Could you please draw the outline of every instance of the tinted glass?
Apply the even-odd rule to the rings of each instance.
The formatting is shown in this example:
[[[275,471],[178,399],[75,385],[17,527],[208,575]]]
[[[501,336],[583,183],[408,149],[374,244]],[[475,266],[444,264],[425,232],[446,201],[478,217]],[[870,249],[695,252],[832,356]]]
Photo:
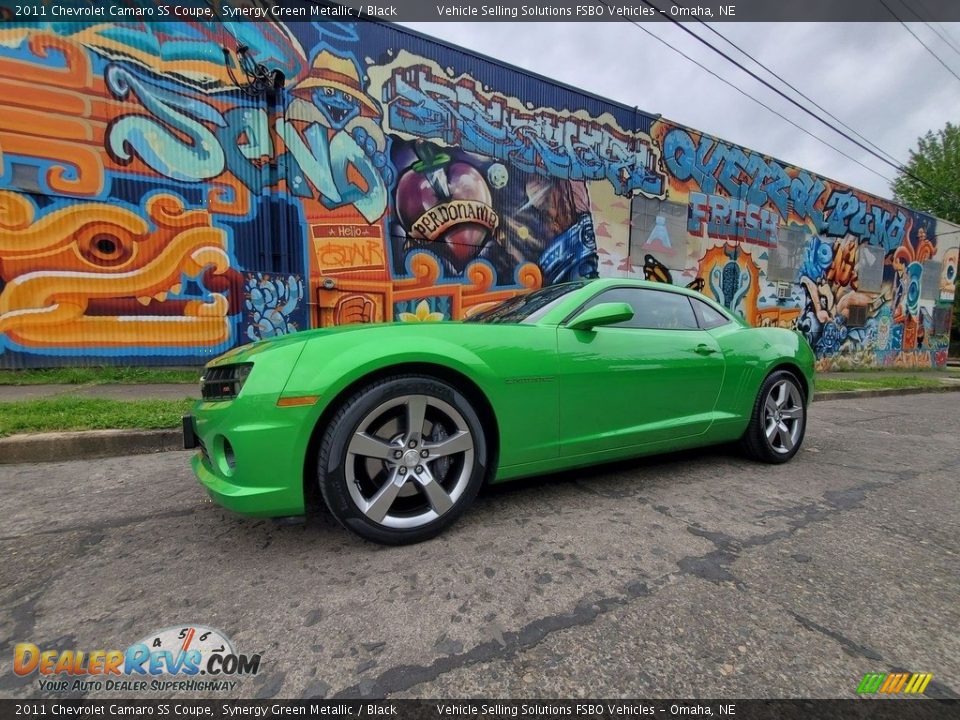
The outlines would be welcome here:
[[[585,285],[586,281],[557,284],[536,291],[509,299],[490,309],[477,314],[467,319],[466,322],[485,323],[533,323],[548,312],[552,307],[570,293],[580,289]]]
[[[615,288],[602,293],[588,302],[584,309],[601,303],[614,302],[627,302],[634,311],[634,316],[631,320],[608,326],[613,327],[655,329],[698,329],[698,324],[687,296],[666,291],[661,291],[638,288]]]
[[[730,319],[706,303],[692,298],[691,301],[694,305],[699,316],[701,327],[705,329],[709,329],[729,323]]]

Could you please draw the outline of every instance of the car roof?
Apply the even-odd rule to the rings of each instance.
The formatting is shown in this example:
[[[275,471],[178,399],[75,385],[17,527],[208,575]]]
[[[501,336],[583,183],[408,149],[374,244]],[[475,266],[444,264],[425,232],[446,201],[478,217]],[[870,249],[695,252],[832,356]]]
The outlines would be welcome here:
[[[668,283],[644,280],[633,278],[598,278],[590,281],[589,286],[592,289],[596,289],[616,287],[632,287],[645,288],[654,290],[674,292],[709,301],[711,300],[698,291]]]

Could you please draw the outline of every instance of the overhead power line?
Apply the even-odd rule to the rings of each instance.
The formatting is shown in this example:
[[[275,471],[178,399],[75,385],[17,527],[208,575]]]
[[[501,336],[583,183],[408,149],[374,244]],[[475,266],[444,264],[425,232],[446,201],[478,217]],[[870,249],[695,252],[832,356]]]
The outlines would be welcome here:
[[[649,0],[640,0],[646,5],[660,14],[690,36],[716,53],[785,100],[861,149],[893,168],[898,172],[955,201],[960,202],[960,197],[951,191],[937,186],[918,176],[908,168],[885,157],[821,117],[787,94],[702,37],[668,14],[664,13]],[[804,131],[863,167],[868,167],[859,161],[854,159],[808,131]],[[651,36],[657,37],[635,22],[630,22]],[[699,63],[696,64],[719,79],[715,73]],[[892,180],[869,168],[874,173],[892,183]],[[599,0],[602,4],[610,6],[605,0]],[[798,128],[794,121],[786,120]],[[746,93],[754,101],[761,102]],[[680,51],[667,44],[676,52]]]
[[[960,82],[960,76],[952,69],[918,36],[913,31],[890,7],[884,0],[879,0],[883,7],[911,34],[927,51],[931,55],[952,75]]]
[[[946,26],[938,21],[934,23],[939,27],[939,28],[943,34],[948,40],[952,47],[958,47],[960,44],[960,40],[948,30]]]
[[[727,43],[796,93],[802,98],[876,150],[899,165],[907,164],[885,151],[854,128],[849,125],[815,101],[783,77],[703,20],[696,18],[699,22],[711,32]],[[678,2],[671,0],[673,4],[681,7],[685,7]]]
[[[870,172],[887,181],[892,184],[892,179],[872,168],[805,128],[736,85],[658,36],[634,20],[628,21],[656,41],[675,53],[681,56],[734,90],[738,92],[807,135]],[[600,3],[609,6],[606,0],[599,0]]]
[[[915,17],[922,22],[948,46],[956,53],[960,56],[960,48],[944,32],[942,33],[934,27],[931,23],[926,20],[904,0],[900,0],[900,3]],[[929,10],[921,0],[914,0],[921,10],[931,15]]]
[[[939,27],[943,34],[937,33],[942,39],[949,44],[952,48],[960,50],[957,46],[959,41],[956,40],[941,22],[934,20],[934,23]],[[927,17],[934,19],[937,15],[926,5],[925,0],[910,0],[914,3],[925,13]],[[906,0],[900,0],[900,3],[906,7],[914,16],[930,25],[927,21],[909,6]]]

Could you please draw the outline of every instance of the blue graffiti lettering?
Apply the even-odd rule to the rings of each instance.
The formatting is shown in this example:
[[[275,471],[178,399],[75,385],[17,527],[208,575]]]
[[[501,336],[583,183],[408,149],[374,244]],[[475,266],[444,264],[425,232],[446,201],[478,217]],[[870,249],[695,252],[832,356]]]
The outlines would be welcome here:
[[[884,207],[861,199],[850,190],[841,190],[830,193],[825,206],[825,215],[820,225],[821,233],[834,237],[843,237],[850,234],[873,245],[882,246],[887,253],[892,251],[901,244],[906,227],[906,216],[898,208],[896,216]]]
[[[442,77],[437,77],[425,66],[396,69],[382,91],[390,129],[424,138],[437,139],[511,164],[524,171],[569,180],[608,180],[618,194],[627,195],[637,192],[661,198],[664,194],[665,178],[659,170],[657,151],[645,136],[629,134],[592,119],[564,116],[549,110],[524,112],[513,107],[501,96],[482,97],[473,82],[453,83]]]
[[[217,138],[225,153],[226,165],[229,170],[252,191],[257,192],[270,184],[268,161],[274,156],[274,145],[270,132],[268,117],[263,109],[238,107],[225,112],[225,126],[217,129]]]
[[[683,182],[693,179],[704,192],[710,194],[716,190],[717,181],[714,175],[721,159],[718,153],[710,152],[715,148],[713,143],[704,143],[700,148],[685,130],[674,129],[667,133],[663,143],[665,163],[671,174]]]
[[[178,180],[195,182],[215,177],[223,172],[225,160],[223,151],[215,136],[202,122],[224,127],[227,123],[218,111],[204,103],[139,79],[127,70],[116,65],[109,65],[105,77],[107,86],[117,99],[126,100],[132,91],[144,107],[158,119],[138,115],[126,115],[113,122],[108,129],[106,142],[108,150],[120,163],[129,163],[136,155],[151,168],[167,177]],[[187,137],[185,141],[174,130]]]
[[[754,206],[772,205],[783,220],[787,219],[791,210],[803,219],[810,219],[819,224],[823,215],[814,207],[827,187],[822,180],[802,170],[793,178],[780,163],[705,136],[698,143],[684,128],[672,128],[663,139],[664,161],[671,174],[681,181],[693,181],[704,193],[712,195],[720,188],[732,198],[739,198]]]
[[[691,234],[702,235],[704,226],[709,237],[727,239],[738,239],[766,246],[776,246],[778,235],[778,220],[773,212],[762,207],[739,199],[718,195],[708,195],[697,192],[690,192],[688,230]]]
[[[331,209],[345,205],[353,205],[368,222],[373,222],[382,216],[387,206],[387,190],[383,180],[374,163],[348,131],[335,132],[331,138],[326,128],[316,123],[309,125],[302,134],[283,119],[277,121],[277,128],[299,170],[318,191],[325,206]],[[349,176],[351,168],[357,174],[353,177]]]

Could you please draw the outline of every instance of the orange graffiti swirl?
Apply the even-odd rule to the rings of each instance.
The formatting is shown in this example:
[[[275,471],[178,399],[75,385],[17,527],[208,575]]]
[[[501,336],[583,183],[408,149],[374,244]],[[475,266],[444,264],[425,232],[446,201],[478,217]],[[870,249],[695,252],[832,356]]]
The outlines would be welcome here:
[[[539,267],[534,263],[524,263],[517,271],[517,278],[520,284],[526,288],[533,290],[538,289],[542,286],[543,282],[542,273]]]
[[[470,287],[468,292],[473,293],[481,293],[490,289],[496,278],[493,270],[487,263],[476,261],[466,267],[465,275],[469,282]]]

